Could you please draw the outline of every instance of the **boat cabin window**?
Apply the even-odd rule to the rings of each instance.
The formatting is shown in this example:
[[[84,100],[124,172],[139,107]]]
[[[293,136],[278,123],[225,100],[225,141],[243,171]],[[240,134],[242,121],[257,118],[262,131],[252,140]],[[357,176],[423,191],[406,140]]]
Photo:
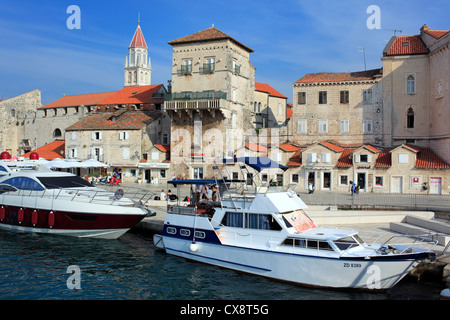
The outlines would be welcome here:
[[[244,213],[242,212],[226,212],[224,217],[222,220],[222,224],[226,226],[233,227],[246,228],[253,229],[274,230],[278,231],[282,229],[276,220],[269,214]]]
[[[30,178],[26,177],[16,177],[5,180],[1,183],[4,184],[10,185],[18,189],[24,190],[28,190],[41,191],[45,189],[36,181]]]
[[[2,166],[0,166],[0,175],[5,174],[9,173],[8,172],[6,168]]]
[[[78,176],[62,176],[58,177],[38,177],[38,178],[43,185],[48,189],[66,188],[87,187],[93,187],[92,184]]]
[[[291,247],[300,248],[316,249],[323,250],[334,251],[333,249],[327,241],[311,239],[286,238],[283,242],[282,245]]]
[[[358,237],[360,236],[355,235],[355,237],[350,236],[343,238],[341,238],[334,240],[334,242],[339,249],[342,250],[346,250],[350,247],[354,247],[359,245],[359,244],[364,242]]]

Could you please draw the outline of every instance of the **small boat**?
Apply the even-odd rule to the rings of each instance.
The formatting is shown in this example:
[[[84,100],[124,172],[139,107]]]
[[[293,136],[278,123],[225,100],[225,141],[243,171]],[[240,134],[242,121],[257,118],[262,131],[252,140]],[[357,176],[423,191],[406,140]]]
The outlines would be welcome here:
[[[147,200],[141,197],[138,201],[125,196],[122,189],[109,191],[95,187],[87,181],[76,175],[66,172],[53,171],[39,162],[39,155],[32,153],[29,161],[12,161],[10,156],[7,152],[3,152],[0,157],[0,228],[18,231],[70,236],[114,239],[119,237],[151,213],[143,204]]]
[[[317,226],[304,210],[308,207],[293,191],[261,185],[257,186],[253,181],[261,171],[270,168],[286,168],[269,160],[246,158],[233,158],[234,163],[239,161],[243,177],[253,177],[252,188],[248,188],[249,181],[229,180],[230,174],[225,174],[216,161],[213,166],[214,179],[188,180],[173,180],[169,182],[179,190],[181,185],[190,185],[191,191],[195,185],[213,185],[218,187],[217,201],[203,200],[198,201],[199,197],[192,194],[189,203],[180,203],[168,202],[168,208],[162,233],[154,235],[155,244],[170,254],[188,259],[257,275],[310,287],[355,289],[384,291],[395,285],[424,259],[435,260],[435,253],[430,249],[437,244],[410,238],[402,235],[394,236],[384,242],[368,244],[360,236],[358,231],[348,228]],[[220,162],[221,167],[227,168],[227,163]],[[422,248],[421,244],[426,244],[427,248]],[[401,241],[393,241],[398,237]]]

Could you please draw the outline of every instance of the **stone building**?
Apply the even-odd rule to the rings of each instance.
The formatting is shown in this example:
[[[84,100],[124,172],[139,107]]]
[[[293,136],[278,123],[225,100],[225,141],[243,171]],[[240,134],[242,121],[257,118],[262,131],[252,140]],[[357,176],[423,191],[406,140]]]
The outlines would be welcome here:
[[[254,124],[255,128],[279,128],[284,125],[286,121],[287,97],[276,90],[268,84],[255,82],[255,95],[254,93],[255,100],[253,105],[254,119]]]
[[[138,110],[133,111],[125,109],[121,109],[108,112],[92,112],[82,120],[67,128],[66,129],[66,158],[82,160],[93,159],[106,163],[110,166],[109,171],[118,171],[123,173],[123,179],[133,181],[145,173],[139,171],[139,162],[148,160],[148,154],[155,143],[151,140],[153,133],[162,131],[160,122],[161,112],[155,112],[151,113]]]
[[[251,121],[254,103],[255,83],[254,67],[250,62],[250,54],[254,51],[218,29],[212,27],[169,42],[173,47],[172,70],[172,93],[166,97],[163,107],[172,120],[171,151],[171,162],[175,164],[173,175],[178,176],[183,174],[187,177],[211,176],[207,162],[216,156],[221,156],[234,153],[237,147],[243,145],[242,141],[246,131],[254,133],[254,127]]]
[[[319,73],[307,74],[293,84],[293,115],[289,123],[291,127],[288,131],[293,135],[292,140],[300,144],[314,143],[324,140],[339,140],[351,144],[357,144],[370,143],[378,145],[382,143],[383,131],[383,124],[382,88],[380,80],[382,76],[382,69],[376,69],[361,72],[339,73]]]
[[[98,93],[71,95],[64,96],[53,102],[35,109],[35,116],[32,120],[32,125],[27,126],[24,133],[24,137],[32,142],[38,148],[54,141],[66,138],[65,133],[66,128],[83,119],[96,108],[97,104],[115,92]]]
[[[33,127],[36,117],[36,111],[41,105],[41,92],[38,90],[34,90],[15,97],[0,101],[0,150],[7,151],[12,155],[20,155],[31,150],[36,142],[36,136],[30,136],[27,134],[28,128]]]
[[[333,141],[321,141],[304,147],[293,145],[281,145],[279,147],[292,152],[281,157],[280,163],[287,166],[288,170],[275,172],[273,177],[268,177],[282,181],[284,185],[290,185],[295,191],[300,192],[307,190],[310,183],[315,190],[324,191],[349,192],[352,183],[358,184],[360,192],[392,193],[450,194],[450,165],[428,148],[417,147],[404,144],[396,147],[386,148],[379,148],[368,144],[358,145],[348,145]],[[287,162],[286,156],[291,156]]]
[[[450,30],[432,30],[425,24],[420,30],[420,34],[408,36],[393,36],[383,51],[383,96],[385,136],[385,145],[413,144],[422,147],[431,148],[446,161],[450,163],[450,127],[448,123],[450,116],[450,89],[449,85],[450,79]]]

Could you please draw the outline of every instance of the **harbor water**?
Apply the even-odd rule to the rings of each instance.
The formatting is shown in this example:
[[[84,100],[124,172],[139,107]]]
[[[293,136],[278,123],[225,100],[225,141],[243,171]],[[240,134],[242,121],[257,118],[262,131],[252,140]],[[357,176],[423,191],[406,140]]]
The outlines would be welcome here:
[[[438,300],[442,287],[435,283],[418,283],[404,280],[394,288],[385,293],[374,293],[304,288],[296,285],[284,283],[203,264],[168,255],[154,246],[151,235],[132,231],[115,240],[85,239],[34,234],[0,230],[0,300],[7,300],[241,300],[386,300],[401,299]]]

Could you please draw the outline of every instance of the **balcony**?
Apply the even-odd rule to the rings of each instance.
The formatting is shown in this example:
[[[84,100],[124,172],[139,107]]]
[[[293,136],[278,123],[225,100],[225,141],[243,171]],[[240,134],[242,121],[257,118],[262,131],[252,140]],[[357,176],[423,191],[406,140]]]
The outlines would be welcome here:
[[[202,92],[185,92],[177,93],[165,94],[164,97],[165,101],[182,100],[203,100],[218,99],[222,99],[226,100],[226,93],[221,91],[204,91]]]
[[[215,63],[205,63],[204,62],[203,67],[200,67],[200,71],[203,73],[213,73],[215,70]]]
[[[180,100],[164,101],[164,108],[166,111],[173,110],[171,111],[186,110],[201,110],[220,109],[223,104],[221,99],[210,99],[206,100]]]
[[[188,75],[192,74],[192,65],[181,65],[181,69],[177,70],[177,73],[180,75]]]

